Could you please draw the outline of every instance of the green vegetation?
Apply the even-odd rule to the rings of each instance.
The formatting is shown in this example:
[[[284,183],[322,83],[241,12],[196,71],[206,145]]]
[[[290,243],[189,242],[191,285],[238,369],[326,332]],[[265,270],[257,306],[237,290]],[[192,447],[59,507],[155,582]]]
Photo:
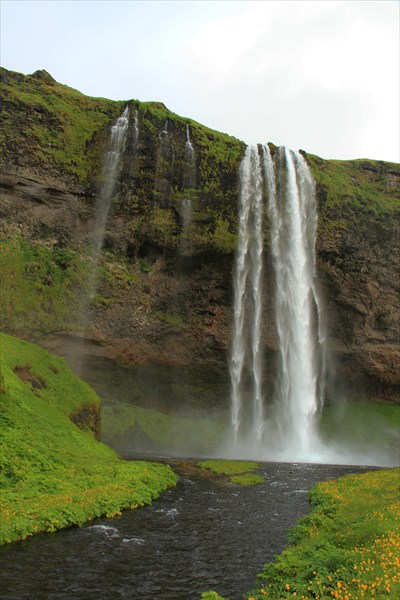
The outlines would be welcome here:
[[[357,452],[366,455],[376,453],[380,459],[387,457],[395,461],[398,457],[399,447],[400,415],[400,405],[375,403],[371,402],[340,402],[340,403],[324,407],[320,424],[320,429],[323,440],[329,445],[333,443],[339,448],[346,448],[347,452]]]
[[[114,118],[120,114],[123,103],[100,98],[90,98],[75,90],[57,82],[46,71],[38,71],[32,75],[26,76],[1,69],[2,82],[0,86],[3,97],[3,108],[1,116],[1,131],[0,146],[5,155],[15,150],[26,161],[37,162],[54,167],[61,167],[82,181],[88,180],[93,161],[88,160],[88,149],[95,133],[103,128]],[[16,114],[19,118],[17,128],[15,121]]]
[[[262,466],[258,463],[244,461],[228,460],[206,460],[198,463],[201,468],[208,469],[217,474],[236,475],[251,472],[261,467]]]
[[[136,234],[147,238],[162,246],[177,248],[179,235],[176,218],[183,191],[193,199],[198,199],[207,222],[207,236],[202,240],[203,223],[193,222],[199,244],[211,240],[211,246],[224,253],[232,251],[232,242],[236,227],[235,209],[237,196],[237,176],[239,164],[245,148],[244,143],[231,136],[210,129],[190,119],[181,117],[170,111],[161,103],[130,100],[129,104],[138,111],[140,142],[137,159],[124,174],[123,181],[114,199],[114,210],[130,215],[138,230]],[[1,68],[0,87],[2,102],[0,146],[3,164],[34,167],[44,174],[69,175],[92,189],[100,183],[103,157],[108,138],[109,126],[120,114],[126,102],[90,97],[57,82],[46,71],[38,71],[31,75],[24,75]],[[196,172],[194,189],[188,190],[184,183],[186,128],[188,126],[196,154]],[[168,121],[174,152],[173,165],[159,151],[159,135]],[[160,176],[167,187],[158,186]]]
[[[168,209],[165,209],[155,206],[148,215],[149,236],[156,244],[162,248],[166,247],[173,248],[178,245],[178,228],[172,210]]]
[[[74,323],[77,327],[76,315],[81,313],[81,304],[88,274],[88,265],[72,250],[67,249],[49,248],[42,244],[34,245],[19,237],[12,239],[6,239],[0,242],[0,257],[2,268],[0,303],[1,313],[1,325],[9,331],[34,330],[40,333],[64,328],[67,323]]]
[[[370,230],[371,221],[385,229],[395,226],[398,221],[400,214],[399,206],[400,192],[397,182],[400,177],[400,169],[398,164],[379,161],[365,160],[324,160],[312,154],[307,154],[306,158],[316,181],[319,200],[319,230],[353,230],[353,228]]]
[[[205,452],[216,447],[220,443],[226,428],[224,423],[216,420],[188,418],[168,415],[156,410],[143,408],[126,403],[109,403],[102,408],[103,422],[103,439],[111,445],[118,444],[119,448],[134,449],[138,439],[141,446],[145,445],[149,449],[175,449],[183,452],[195,449],[199,452]]]
[[[80,525],[86,521],[102,515],[118,515],[122,509],[133,508],[149,503],[168,487],[176,483],[177,477],[168,466],[138,462],[124,462],[108,447],[96,440],[93,432],[86,424],[92,425],[99,434],[99,400],[94,391],[70,372],[63,359],[51,355],[31,344],[0,333],[1,352],[0,415],[0,497],[0,544],[20,539],[41,531],[52,531],[75,524]]]
[[[244,486],[256,485],[264,482],[264,477],[260,475],[250,473],[242,474],[230,477],[230,480],[232,483]]]
[[[259,463],[240,461],[218,460],[207,460],[197,463],[201,468],[209,470],[218,475],[229,475],[229,481],[232,483],[245,486],[258,484],[263,482],[264,478],[260,475],[251,472],[261,467]]]
[[[246,597],[260,600],[266,598],[273,600],[295,598],[326,600],[333,597],[342,600],[399,598],[400,594],[399,559],[400,554],[399,511],[399,487],[400,469],[375,471],[360,475],[349,475],[336,480],[318,484],[311,492],[312,512],[301,520],[290,532],[291,545],[273,563],[265,565],[263,572],[258,576],[259,586]]]
[[[182,329],[188,329],[190,326],[190,324],[185,322],[180,316],[158,311],[156,311],[155,316],[162,321],[163,321],[175,327]]]

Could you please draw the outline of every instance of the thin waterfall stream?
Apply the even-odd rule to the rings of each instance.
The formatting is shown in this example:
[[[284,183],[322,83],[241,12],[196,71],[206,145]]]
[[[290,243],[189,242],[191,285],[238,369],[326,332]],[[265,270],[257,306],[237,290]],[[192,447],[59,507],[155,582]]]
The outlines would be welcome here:
[[[183,231],[185,233],[192,219],[192,202],[190,196],[191,190],[196,187],[196,156],[194,147],[190,135],[190,130],[188,125],[186,125],[185,157],[185,164],[183,181],[187,196],[182,201],[182,219]]]
[[[196,186],[197,181],[196,164],[196,153],[190,135],[190,128],[186,124],[185,135],[186,133],[183,182],[185,196],[181,202],[181,215],[182,235],[180,249],[183,254],[190,253],[191,247],[190,239],[188,235],[191,222],[193,209],[192,204],[192,191]]]
[[[91,279],[91,283],[89,287],[89,296],[93,296],[96,290],[97,282],[96,269],[101,251],[103,246],[107,220],[113,198],[120,162],[124,149],[129,121],[129,108],[127,105],[122,114],[111,128],[109,144],[109,149],[106,154],[102,171],[100,193],[96,207],[94,228],[91,241],[91,245],[93,266]],[[135,116],[135,133],[137,125],[137,116]]]
[[[97,269],[105,237],[107,221],[114,194],[120,167],[121,159],[125,146],[129,122],[129,106],[127,105],[122,114],[111,128],[109,138],[108,149],[105,155],[102,169],[99,194],[95,207],[93,230],[89,239],[89,255],[91,264],[84,296],[81,301],[82,305],[80,317],[83,325],[83,337],[88,324],[89,303],[95,296],[98,284]],[[73,354],[68,356],[69,364],[78,375],[82,373],[85,350],[83,339],[75,344]],[[138,124],[136,111],[134,120],[135,126],[135,145],[138,140]]]

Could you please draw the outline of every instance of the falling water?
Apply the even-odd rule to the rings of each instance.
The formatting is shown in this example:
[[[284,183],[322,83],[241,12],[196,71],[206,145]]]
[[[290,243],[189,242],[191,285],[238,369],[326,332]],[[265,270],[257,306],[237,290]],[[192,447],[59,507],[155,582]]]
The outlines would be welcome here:
[[[159,140],[157,152],[157,162],[155,184],[156,197],[161,204],[167,204],[171,193],[171,176],[174,171],[175,163],[175,147],[174,140],[169,128],[169,121],[166,120],[163,127],[158,136]]]
[[[190,224],[192,217],[192,207],[191,200],[189,199],[184,199],[181,204],[182,218],[182,223],[183,231],[185,232]]]
[[[184,182],[184,187],[187,189],[192,189],[196,187],[196,156],[194,147],[190,137],[190,130],[188,125],[186,125],[185,159]]]
[[[239,234],[234,275],[233,335],[230,362],[231,390],[231,418],[235,444],[245,441],[247,451],[251,440],[252,451],[266,450],[292,459],[309,458],[317,448],[316,415],[324,398],[325,362],[324,346],[325,336],[322,308],[316,285],[315,247],[317,218],[314,180],[301,154],[282,148],[278,149],[274,164],[268,146],[247,148],[240,170]],[[276,280],[275,305],[279,360],[276,382],[275,402],[269,405],[269,415],[264,407],[262,384],[262,352],[261,343],[263,306],[262,287],[263,239],[262,222],[264,189],[267,196],[271,228],[271,251]],[[273,329],[273,322],[266,326]],[[321,362],[318,367],[316,356]]]
[[[184,188],[189,191],[186,196],[182,201],[181,206],[183,230],[184,234],[191,221],[192,215],[192,202],[189,196],[192,189],[196,187],[196,157],[194,147],[190,137],[190,130],[188,125],[186,125],[185,159],[184,178]]]
[[[139,116],[138,109],[135,109],[133,121],[133,134],[134,132],[133,139],[134,149],[136,153],[138,152],[139,142]]]
[[[246,435],[250,431],[254,432],[256,440],[260,442],[263,430],[263,410],[261,368],[262,291],[261,284],[263,242],[262,237],[263,193],[262,162],[257,147],[248,146],[240,170],[239,240],[236,256],[234,282],[234,314],[232,348],[230,362],[231,390],[231,418],[235,441],[237,441],[239,433]],[[251,400],[244,411],[245,400],[249,393]],[[246,417],[250,412],[250,422],[246,422]]]
[[[123,113],[111,128],[109,142],[109,148],[105,156],[102,170],[100,191],[96,205],[95,212],[94,227],[89,241],[90,245],[89,250],[91,265],[85,291],[81,301],[81,308],[82,338],[75,343],[72,349],[64,353],[70,367],[80,376],[84,367],[86,330],[88,325],[90,301],[94,298],[97,287],[97,268],[104,241],[107,219],[112,201],[120,165],[120,159],[124,149],[129,120],[129,109],[127,105]]]
[[[175,160],[175,146],[173,138],[171,133],[169,130],[169,122],[170,121],[166,120],[163,128],[159,134],[159,144],[157,160],[157,170],[161,170],[165,175],[164,171],[168,171],[173,167]]]
[[[93,297],[95,292],[96,282],[95,272],[99,257],[104,241],[105,232],[107,219],[110,209],[115,187],[121,155],[124,149],[129,120],[129,109],[127,105],[125,110],[112,127],[110,134],[109,149],[105,157],[102,173],[100,193],[96,207],[95,222],[91,243],[94,275],[90,292]]]
[[[271,249],[276,278],[276,324],[280,357],[277,385],[276,412],[278,428],[285,453],[297,458],[308,458],[316,448],[318,438],[315,419],[319,404],[323,402],[325,361],[323,348],[325,335],[320,301],[316,287],[315,248],[317,217],[314,181],[304,159],[300,154],[284,148],[278,148],[275,173],[268,146],[263,148],[265,173],[268,181],[269,209],[271,224]],[[322,357],[320,378],[316,358],[318,349]]]

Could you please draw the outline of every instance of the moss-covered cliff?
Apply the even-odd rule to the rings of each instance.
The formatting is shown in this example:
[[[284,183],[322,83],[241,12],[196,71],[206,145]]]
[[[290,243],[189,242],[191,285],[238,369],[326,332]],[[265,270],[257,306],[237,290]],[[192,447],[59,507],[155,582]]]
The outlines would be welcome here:
[[[206,367],[215,373],[226,373],[226,357],[231,331],[231,277],[237,226],[238,169],[245,145],[240,141],[173,114],[161,103],[121,102],[90,98],[54,81],[44,70],[27,76],[2,70],[1,96],[2,102],[0,176],[1,253],[4,270],[2,297],[2,329],[25,336],[44,339],[54,333],[82,334],[82,305],[86,297],[85,287],[91,267],[87,244],[94,221],[94,208],[101,184],[102,160],[107,149],[110,127],[128,104],[129,108],[129,128],[119,177],[107,226],[103,256],[98,269],[98,289],[88,308],[85,335],[100,343],[113,355],[130,364],[157,363],[167,365]],[[391,399],[395,397],[398,373],[397,276],[393,265],[397,254],[400,166],[376,161],[329,161],[304,153],[317,182],[319,209],[318,268],[328,308],[331,354],[335,359],[340,381],[353,382],[357,393]],[[266,307],[264,341],[267,357],[273,357],[276,347],[272,313],[271,270],[266,258]],[[194,164],[189,163],[186,151],[188,135],[194,151]],[[187,222],[184,206],[189,199],[192,217]],[[274,362],[268,362],[266,382]]]
[[[398,342],[400,329],[398,298],[400,283],[398,267],[399,247],[400,197],[400,168],[398,164],[363,159],[349,161],[323,160],[315,156],[305,154],[317,184],[319,219],[317,244],[319,275],[324,287],[329,323],[330,348],[336,358],[338,371],[344,379],[356,382],[356,394],[364,393],[394,399],[398,398],[400,355]]]

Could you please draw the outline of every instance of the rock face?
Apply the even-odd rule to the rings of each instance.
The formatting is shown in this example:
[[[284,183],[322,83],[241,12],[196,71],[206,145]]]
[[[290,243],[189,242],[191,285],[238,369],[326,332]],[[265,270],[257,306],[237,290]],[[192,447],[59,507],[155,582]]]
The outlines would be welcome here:
[[[129,102],[129,129],[111,211],[108,219],[101,263],[98,267],[98,292],[94,298],[87,298],[85,283],[93,267],[88,249],[97,199],[101,185],[101,164],[107,148],[110,128],[127,103],[89,98],[54,81],[45,71],[26,76],[2,70],[2,131],[0,169],[1,256],[4,267],[4,292],[2,296],[2,329],[25,337],[45,340],[58,333],[79,341],[83,336],[126,365],[156,364],[183,370],[191,365],[224,377],[231,333],[232,273],[237,226],[238,170],[245,144],[169,112],[161,103]],[[319,209],[318,269],[329,321],[329,347],[337,385],[355,396],[395,401],[399,383],[398,314],[399,275],[397,269],[400,166],[376,161],[329,161],[304,153],[316,180]],[[267,362],[264,382],[270,382],[276,353],[271,284],[272,273],[266,251],[265,292],[267,299],[263,337]],[[188,134],[194,153],[194,176],[187,152]],[[190,219],[184,210],[190,202]],[[266,217],[266,249],[269,236]]]

